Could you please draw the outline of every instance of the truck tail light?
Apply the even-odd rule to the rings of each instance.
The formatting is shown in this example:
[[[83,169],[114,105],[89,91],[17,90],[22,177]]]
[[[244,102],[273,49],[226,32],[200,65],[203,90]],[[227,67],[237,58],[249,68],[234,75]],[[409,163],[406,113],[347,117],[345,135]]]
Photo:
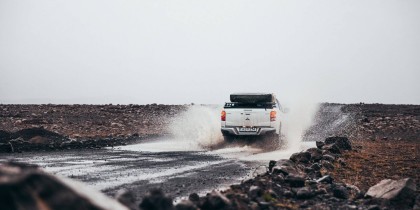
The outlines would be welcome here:
[[[226,121],[226,113],[227,112],[223,111],[221,113],[221,121]]]
[[[277,115],[276,111],[271,111],[270,114],[270,121],[276,121],[276,113]]]

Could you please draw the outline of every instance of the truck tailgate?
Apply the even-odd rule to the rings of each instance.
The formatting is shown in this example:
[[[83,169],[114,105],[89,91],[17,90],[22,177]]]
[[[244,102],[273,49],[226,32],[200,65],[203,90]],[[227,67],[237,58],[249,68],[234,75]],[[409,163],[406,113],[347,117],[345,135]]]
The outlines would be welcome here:
[[[263,109],[259,108],[255,109],[250,108],[250,109],[243,109],[228,108],[230,109],[225,109],[226,113],[226,126],[237,127],[261,127],[270,126],[270,109]]]

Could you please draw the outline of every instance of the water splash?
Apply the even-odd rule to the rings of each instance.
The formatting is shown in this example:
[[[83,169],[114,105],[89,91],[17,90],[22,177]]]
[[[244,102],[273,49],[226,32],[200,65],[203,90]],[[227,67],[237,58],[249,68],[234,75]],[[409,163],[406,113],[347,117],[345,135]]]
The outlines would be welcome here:
[[[244,157],[249,156],[246,160],[251,160],[254,158],[257,160],[272,159],[277,156],[280,158],[287,158],[293,153],[309,147],[302,144],[302,137],[306,130],[311,124],[316,111],[318,107],[315,103],[302,102],[291,105],[289,113],[281,115],[282,125],[282,132],[284,133],[286,146],[278,151],[264,151],[252,144],[246,144],[246,142],[234,144],[227,144],[223,141],[223,137],[220,131],[220,116],[221,106],[197,105],[191,106],[184,112],[174,119],[170,125],[169,129],[173,136],[173,144],[186,144],[185,151],[198,150],[203,150],[223,151],[221,155],[233,155],[237,154],[239,149],[242,155],[236,155]]]
[[[288,107],[289,111],[288,113],[280,113],[280,119],[282,123],[282,132],[285,137],[285,144],[284,149],[294,151],[299,151],[301,148],[301,144],[303,136],[307,129],[313,122],[314,117],[318,107],[317,103],[313,102],[306,97],[300,99],[296,99],[290,103],[284,104],[282,105]]]
[[[170,125],[169,129],[175,140],[184,141],[188,141],[190,146],[196,149],[201,148],[206,148],[214,146],[223,143],[223,137],[220,131],[220,114],[221,108],[220,106],[200,105],[192,105],[184,112],[174,119]]]

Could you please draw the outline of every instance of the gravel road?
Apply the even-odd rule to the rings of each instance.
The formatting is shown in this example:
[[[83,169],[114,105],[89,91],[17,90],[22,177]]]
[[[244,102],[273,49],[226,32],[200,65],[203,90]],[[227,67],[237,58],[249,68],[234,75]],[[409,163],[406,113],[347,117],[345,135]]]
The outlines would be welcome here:
[[[266,164],[269,158],[283,156],[287,159],[293,151],[285,151],[265,152],[259,149],[246,146],[237,146],[226,147],[211,151],[189,148],[188,142],[179,142],[175,143],[170,139],[155,139],[139,144],[94,150],[79,150],[40,152],[17,153],[11,154],[0,154],[0,161],[14,160],[21,162],[39,165],[47,171],[57,175],[71,178],[82,182],[111,196],[121,189],[127,189],[133,192],[136,198],[141,199],[149,189],[157,187],[161,188],[171,196],[177,199],[187,196],[192,192],[204,194],[214,189],[221,189],[235,183],[239,183],[246,178],[250,178],[256,173],[266,171],[265,167],[258,167]]]

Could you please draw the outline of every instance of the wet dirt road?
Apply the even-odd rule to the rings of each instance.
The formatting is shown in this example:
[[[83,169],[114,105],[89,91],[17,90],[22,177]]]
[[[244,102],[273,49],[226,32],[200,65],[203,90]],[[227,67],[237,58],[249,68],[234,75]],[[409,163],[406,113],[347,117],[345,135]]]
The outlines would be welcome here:
[[[214,189],[220,189],[241,181],[252,176],[255,171],[260,172],[266,171],[265,167],[257,167],[261,165],[267,165],[267,160],[272,159],[288,158],[293,151],[264,153],[260,150],[247,146],[235,146],[209,151],[189,147],[188,143],[163,140],[144,141],[144,143],[113,148],[106,148],[98,150],[73,150],[65,151],[0,154],[0,161],[12,160],[39,165],[47,171],[57,175],[71,178],[82,182],[111,196],[121,189],[131,190],[139,200],[151,188],[159,187],[172,197],[179,198],[186,196],[193,192],[203,194]]]

